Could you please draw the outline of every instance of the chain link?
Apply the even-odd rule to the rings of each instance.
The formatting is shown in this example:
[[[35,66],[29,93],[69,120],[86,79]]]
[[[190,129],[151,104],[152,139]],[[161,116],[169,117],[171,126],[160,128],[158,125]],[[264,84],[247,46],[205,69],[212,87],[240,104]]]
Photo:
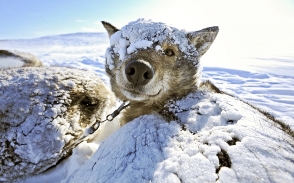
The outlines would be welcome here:
[[[72,148],[76,147],[79,144],[84,141],[86,141],[88,136],[92,134],[99,129],[101,123],[103,123],[107,121],[113,121],[114,118],[124,109],[129,106],[129,102],[126,106],[125,104],[127,103],[124,101],[123,102],[119,107],[119,108],[112,113],[106,116],[106,119],[102,121],[98,120],[96,120],[96,122],[86,129],[84,135],[75,142],[67,147],[65,147],[65,152],[66,152]]]

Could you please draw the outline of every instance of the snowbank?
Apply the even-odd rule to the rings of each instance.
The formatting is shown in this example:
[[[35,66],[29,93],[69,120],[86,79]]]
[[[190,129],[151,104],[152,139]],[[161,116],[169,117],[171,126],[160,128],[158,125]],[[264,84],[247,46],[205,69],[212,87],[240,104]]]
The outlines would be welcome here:
[[[179,101],[172,101],[166,106],[179,117],[177,121],[168,123],[159,116],[153,115],[142,116],[125,125],[104,141],[90,160],[63,182],[85,182],[89,183],[96,182],[195,182],[294,182],[294,176],[294,152],[294,143],[293,136],[283,131],[280,125],[270,120],[249,105],[228,95],[212,93],[203,90],[192,94]]]
[[[106,85],[93,73],[77,69],[72,69],[64,67],[50,67],[9,69],[0,70],[0,145],[1,149],[0,154],[0,181],[7,181],[39,173],[56,164],[60,159],[68,156],[71,152],[73,147],[67,150],[64,149],[74,142],[84,134],[85,128],[94,123],[98,119],[104,119],[111,107],[115,106],[115,98],[111,91],[107,89]]]

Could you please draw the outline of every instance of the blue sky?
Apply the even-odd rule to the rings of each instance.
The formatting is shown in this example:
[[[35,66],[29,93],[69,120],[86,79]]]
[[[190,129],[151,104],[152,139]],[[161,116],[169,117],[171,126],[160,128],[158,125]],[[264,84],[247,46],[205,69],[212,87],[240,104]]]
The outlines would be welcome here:
[[[82,32],[89,31],[93,32],[98,31],[104,31],[100,23],[101,20],[105,20],[117,23],[118,22],[123,22],[119,24],[121,26],[128,22],[143,16],[148,16],[153,10],[153,6],[156,6],[156,0],[145,1],[129,0],[120,1],[120,0],[65,0],[52,0],[48,1],[36,0],[0,0],[0,16],[1,30],[0,39],[23,38],[28,38],[55,34],[59,34],[73,32]]]
[[[96,31],[104,31],[99,23],[102,19],[108,21],[120,27],[133,20],[144,17],[152,19],[156,21],[164,21],[170,24],[179,25],[186,29],[201,28],[206,26],[224,24],[230,25],[235,23],[239,20],[244,21],[243,25],[251,21],[250,18],[261,18],[268,17],[267,23],[280,20],[271,19],[277,16],[294,16],[294,0],[245,0],[236,2],[232,0],[226,0],[220,3],[216,0],[176,0],[172,1],[168,0],[100,0],[52,0],[48,1],[40,0],[0,0],[0,24],[1,26],[0,39],[23,38],[28,38],[49,35],[73,32]],[[266,10],[271,11],[270,16],[266,15]],[[259,25],[262,26],[263,22]]]

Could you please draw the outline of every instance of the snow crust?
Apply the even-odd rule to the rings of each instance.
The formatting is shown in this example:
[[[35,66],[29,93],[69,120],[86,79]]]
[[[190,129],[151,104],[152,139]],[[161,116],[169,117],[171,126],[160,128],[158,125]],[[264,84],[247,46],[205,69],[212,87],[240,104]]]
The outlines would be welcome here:
[[[197,57],[198,53],[194,46],[190,45],[186,35],[188,31],[178,29],[167,25],[167,24],[159,22],[154,22],[148,19],[142,19],[144,18],[131,22],[112,35],[110,38],[110,46],[106,52],[105,56],[107,65],[111,70],[114,68],[114,63],[113,59],[114,55],[118,55],[121,62],[124,62],[126,54],[130,54],[135,52],[140,49],[145,49],[155,47],[157,51],[162,50],[157,46],[167,40],[169,43],[178,45],[180,50],[192,60]]]
[[[180,120],[168,123],[158,115],[148,115],[142,116],[125,125],[104,141],[90,160],[68,178],[64,182],[142,182],[220,182],[294,182],[294,162],[289,160],[294,159],[293,148],[294,143],[293,138],[287,134],[276,124],[248,105],[237,99],[224,94],[217,94],[204,91],[198,91],[179,101],[171,101],[168,105]],[[227,152],[228,157],[219,155]]]

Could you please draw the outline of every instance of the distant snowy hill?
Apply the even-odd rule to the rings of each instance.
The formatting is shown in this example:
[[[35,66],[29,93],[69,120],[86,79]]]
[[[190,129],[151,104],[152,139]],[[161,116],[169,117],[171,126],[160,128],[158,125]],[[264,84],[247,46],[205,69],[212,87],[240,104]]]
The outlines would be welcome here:
[[[92,154],[91,146],[84,143],[80,144],[73,152],[73,156],[56,167],[40,175],[26,179],[21,182],[59,182],[64,179],[73,181],[84,176],[92,174],[87,170],[100,170],[99,175],[105,174],[104,178],[108,178],[108,173],[121,172],[124,167],[127,172],[133,170],[142,171],[145,166],[147,173],[142,173],[145,177],[130,176],[128,180],[143,179],[148,179],[153,172],[156,181],[165,176],[171,177],[171,180],[176,180],[175,176],[185,178],[189,180],[209,180],[196,170],[189,175],[186,171],[186,165],[180,163],[188,161],[202,163],[209,162],[207,171],[202,170],[211,176],[211,180],[217,177],[215,171],[218,165],[216,158],[218,152],[222,152],[219,147],[228,150],[236,157],[230,161],[239,161],[242,165],[253,164],[254,175],[258,175],[256,181],[261,180],[269,181],[274,180],[270,168],[274,171],[283,164],[287,167],[292,168],[292,164],[287,164],[287,160],[293,152],[286,144],[286,150],[279,153],[284,153],[279,164],[273,164],[278,157],[272,152],[265,154],[273,160],[268,166],[270,170],[266,170],[261,166],[268,160],[263,155],[251,153],[250,163],[239,159],[244,156],[243,152],[258,150],[266,152],[272,149],[271,143],[262,148],[263,143],[271,141],[273,135],[273,144],[277,145],[280,141],[284,144],[282,133],[275,134],[273,130],[262,121],[257,124],[244,124],[244,120],[253,120],[250,118],[260,118],[249,111],[251,117],[243,118],[235,113],[222,113],[212,106],[216,104],[206,98],[208,100],[201,104],[203,108],[215,113],[216,118],[227,116],[231,117],[236,125],[226,124],[216,125],[216,127],[208,126],[213,124],[213,118],[207,125],[208,134],[201,132],[198,136],[182,129],[182,127],[174,123],[166,124],[157,116],[142,117],[127,125],[122,128],[103,143],[90,161],[76,174],[71,174],[85,162]],[[294,128],[294,75],[290,74],[293,68],[283,64],[278,68],[288,72],[275,73],[274,68],[267,65],[258,65],[264,72],[257,72],[238,67],[237,62],[234,68],[221,68],[221,60],[216,59],[216,66],[206,65],[204,57],[202,64],[204,68],[203,73],[203,78],[212,80],[219,88],[231,94],[239,97],[268,111]],[[47,66],[55,65],[80,68],[95,72],[102,80],[109,84],[109,80],[104,70],[104,55],[109,43],[107,33],[76,33],[70,34],[44,37],[33,39],[9,40],[0,40],[0,49],[24,51],[35,55]],[[232,180],[242,180],[242,176],[251,176],[251,174],[238,175],[234,176],[233,171],[225,168],[218,173],[222,177],[231,176]],[[261,137],[255,145],[250,137]],[[107,159],[108,153],[112,153],[110,157],[116,157],[117,159]],[[155,120],[149,124],[141,123],[147,120]],[[231,146],[229,141],[233,141],[234,137],[239,137]],[[149,154],[141,155],[146,150],[150,150]],[[190,147],[185,147],[187,143],[195,144]],[[123,178],[127,174],[115,174]],[[239,166],[232,169],[243,171]],[[148,146],[141,145],[148,142],[152,143]],[[151,162],[143,156],[150,156]],[[220,101],[225,101],[225,99],[215,97]],[[118,159],[126,154],[126,159]],[[190,126],[191,129],[197,129],[197,126]],[[263,130],[265,134],[264,140],[261,133]],[[136,147],[141,148],[137,151],[133,152]],[[284,179],[291,180],[292,175]],[[97,176],[87,178],[95,180]],[[219,105],[224,102],[219,102],[217,106],[223,110]],[[164,138],[160,135],[165,135],[170,138]],[[162,143],[157,147],[156,142]],[[164,152],[158,152],[159,148]],[[133,128],[138,131],[132,132]],[[133,137],[139,139],[129,139]],[[236,124],[238,120],[242,121]],[[112,166],[107,165],[109,162]],[[125,144],[119,143],[123,141]],[[196,177],[188,177],[194,175]]]
[[[105,74],[104,69],[104,56],[105,50],[109,42],[106,33],[76,33],[74,34],[69,34],[43,37],[34,39],[5,40],[0,40],[0,49],[11,50],[16,50],[31,53],[35,55],[46,65],[65,66],[85,69],[90,70],[95,72],[105,81],[109,80],[108,79]]]

